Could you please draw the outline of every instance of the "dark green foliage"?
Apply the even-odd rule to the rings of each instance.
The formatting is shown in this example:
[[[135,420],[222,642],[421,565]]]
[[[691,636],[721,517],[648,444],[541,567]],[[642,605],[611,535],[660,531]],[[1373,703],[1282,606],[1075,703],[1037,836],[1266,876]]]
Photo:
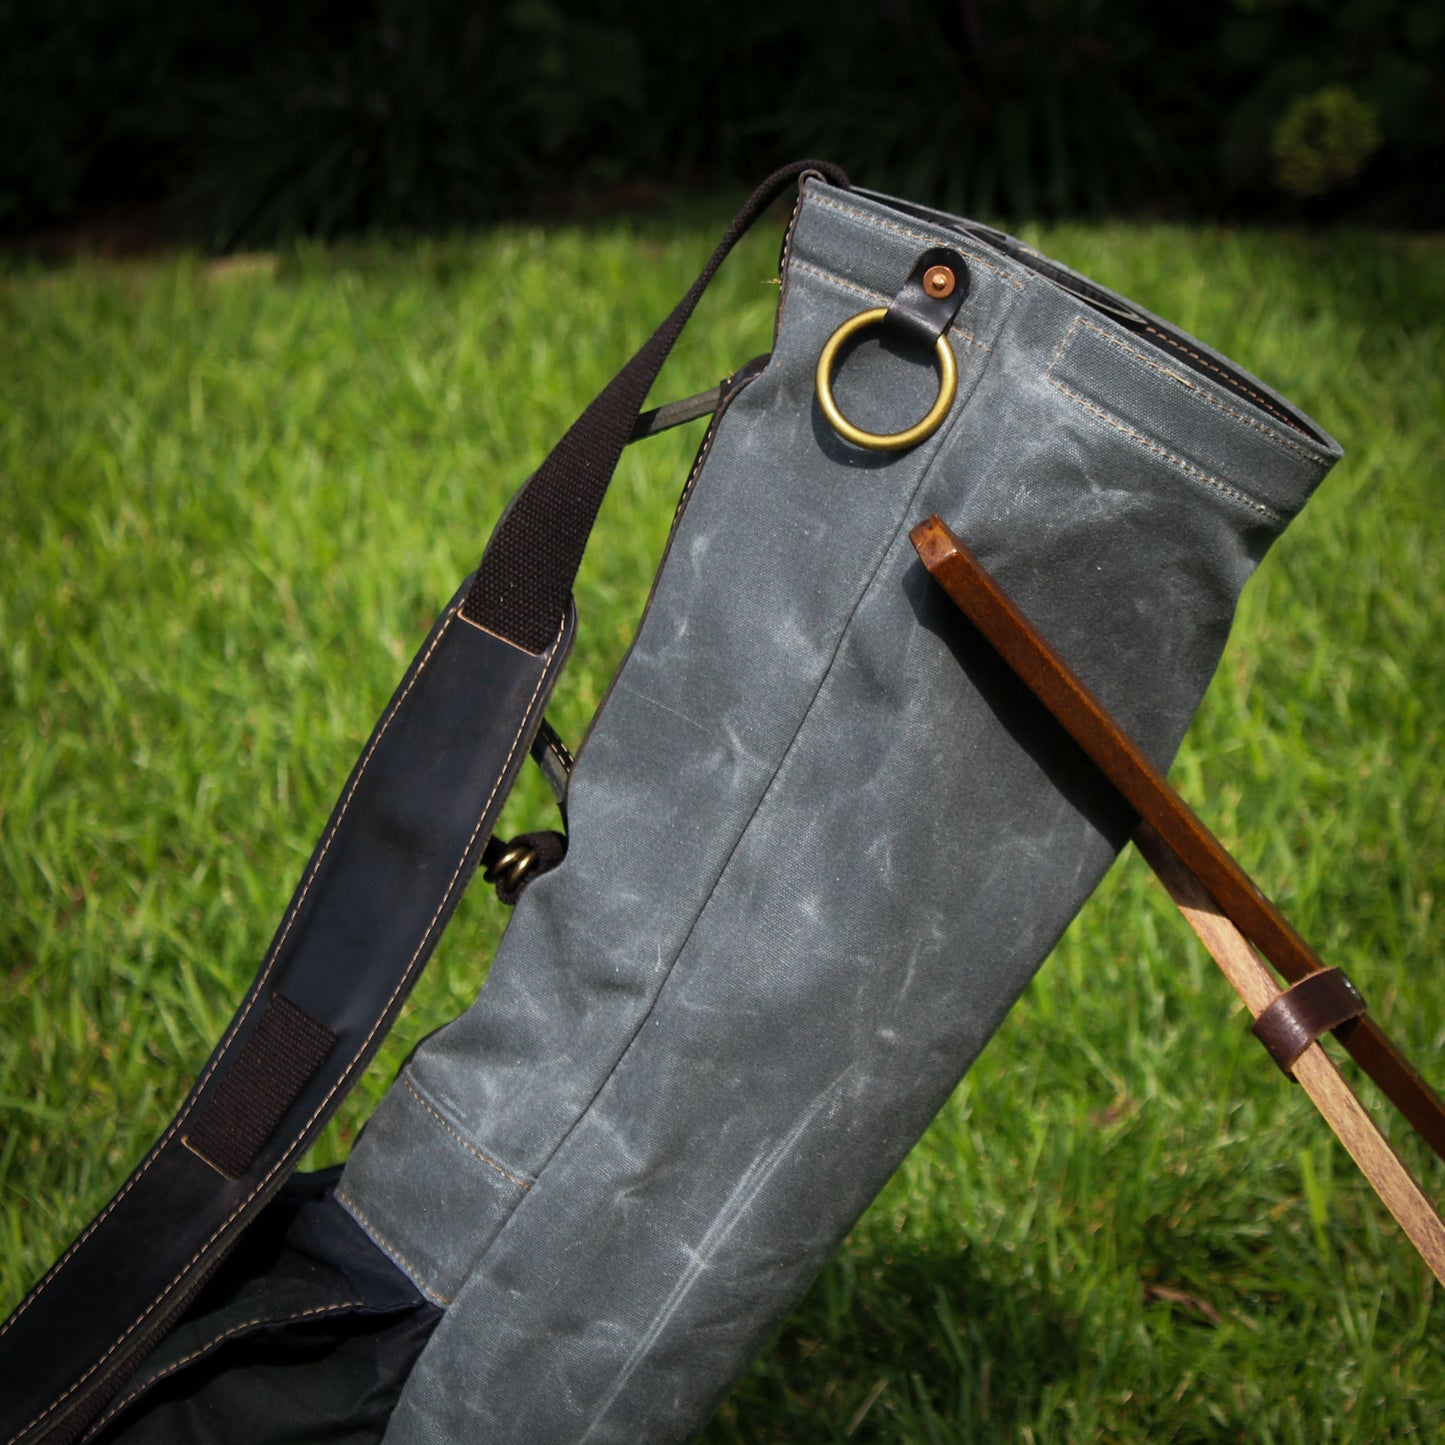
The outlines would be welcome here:
[[[1319,195],[1356,178],[1381,141],[1374,113],[1349,87],[1336,85],[1295,100],[1276,129],[1271,150],[1275,162],[1274,175],[1283,190],[1301,199]]]
[[[1439,225],[1445,220],[1445,192],[1437,180],[1445,163],[1445,7],[1427,0],[1234,0],[1233,13],[1217,36],[1223,122],[1219,169],[1228,194],[1253,207],[1284,191],[1305,195],[1290,177],[1321,186],[1326,204],[1305,213],[1333,215],[1345,210],[1358,217],[1392,224]],[[1362,157],[1358,171],[1345,159],[1352,153]]]
[[[808,58],[797,74],[795,94],[783,98],[782,131],[788,146],[838,156],[862,178],[942,205],[994,215],[1080,214],[1150,206],[1160,195],[1184,198],[1192,190],[1190,138],[1199,128],[1203,100],[1186,76],[1170,85],[1172,114],[1155,114],[1162,88],[1148,69],[1176,49],[1178,25],[1168,8],[1100,7],[1069,0],[1036,0],[1028,5],[932,5],[866,6],[845,12],[846,35]]]
[[[564,15],[546,0],[491,6],[456,0],[417,5],[404,0],[378,0],[362,9],[317,7],[317,20],[295,47],[261,65],[241,84],[217,79],[204,88],[197,164],[186,197],[220,243],[301,231],[329,235],[372,225],[428,229],[494,218],[541,184],[562,182],[580,166],[584,176],[607,177],[609,156],[628,156],[628,132],[638,124],[641,66],[638,49],[624,26]]]
[[[168,191],[187,157],[196,112],[186,87],[194,76],[232,74],[279,36],[288,38],[303,17],[277,0],[259,0],[247,6],[186,6],[170,0],[68,0],[53,5],[0,0],[0,227],[24,230],[96,205],[149,200]]]
[[[660,0],[261,0],[245,7],[199,7],[172,0],[82,0],[47,7],[0,0],[0,227],[20,231],[112,201],[166,197],[205,243],[223,248],[301,233],[324,236],[370,228],[429,230],[637,197],[643,188],[741,184],[796,154],[827,155],[865,183],[975,214],[1054,217],[1115,212],[1445,224],[1445,10],[1434,0],[1241,0],[1210,7],[1165,7],[1134,0],[859,0],[825,9],[796,0],[749,7],[699,0],[684,8]]]

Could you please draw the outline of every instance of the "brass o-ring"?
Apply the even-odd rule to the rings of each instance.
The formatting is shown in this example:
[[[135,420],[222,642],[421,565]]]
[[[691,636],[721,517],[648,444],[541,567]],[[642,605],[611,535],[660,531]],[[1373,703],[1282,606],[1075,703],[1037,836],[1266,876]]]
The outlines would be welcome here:
[[[927,414],[913,426],[892,434],[871,433],[858,428],[844,417],[832,394],[832,373],[840,348],[855,334],[882,321],[887,315],[887,308],[879,307],[859,312],[839,326],[822,348],[815,371],[815,383],[819,403],[828,421],[839,434],[857,446],[876,451],[898,451],[916,446],[935,432],[949,411],[957,392],[957,365],[945,332],[938,337],[935,349],[940,375],[938,396]]]

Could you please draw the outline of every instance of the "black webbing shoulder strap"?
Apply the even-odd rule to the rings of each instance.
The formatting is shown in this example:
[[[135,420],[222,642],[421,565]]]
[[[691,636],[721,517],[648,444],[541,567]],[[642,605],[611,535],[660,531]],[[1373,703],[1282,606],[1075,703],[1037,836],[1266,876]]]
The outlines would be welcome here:
[[[760,184],[739,212],[697,280],[649,340],[620,371],[565,434],[498,523],[462,608],[467,618],[533,652],[547,643],[567,602],[596,514],[639,412],[665,360],[710,280],[739,238],[782,191],[801,176],[813,172],[845,188],[848,178],[836,167],[820,161],[802,161],[780,169]]]
[[[571,587],[606,488],[656,376],[711,277],[741,235],[783,190],[809,171],[846,186],[846,177],[831,164],[807,160],[782,168],[755,189],[685,298],[572,427],[507,508],[474,575],[453,598],[412,663],[350,775],[252,986],[177,1115],[122,1188],[0,1328],[0,1445],[67,1445],[78,1438],[192,1298],[324,1127],[383,1039],[457,903],[532,742],[574,634]]]

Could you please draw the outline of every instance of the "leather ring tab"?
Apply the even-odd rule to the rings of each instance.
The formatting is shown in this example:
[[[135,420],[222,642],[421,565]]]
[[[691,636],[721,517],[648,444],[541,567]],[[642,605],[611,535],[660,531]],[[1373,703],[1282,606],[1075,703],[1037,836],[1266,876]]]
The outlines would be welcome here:
[[[954,320],[970,289],[970,277],[965,257],[948,247],[933,247],[923,252],[888,307],[883,329],[900,340],[906,338],[924,348],[932,346]],[[952,284],[945,290],[930,286],[930,278],[941,272],[952,278]]]
[[[1290,1075],[1294,1065],[1309,1046],[1323,1035],[1364,1014],[1367,1010],[1364,999],[1350,979],[1336,966],[1310,973],[1279,995],[1255,1020],[1253,1030],[1285,1073]]]

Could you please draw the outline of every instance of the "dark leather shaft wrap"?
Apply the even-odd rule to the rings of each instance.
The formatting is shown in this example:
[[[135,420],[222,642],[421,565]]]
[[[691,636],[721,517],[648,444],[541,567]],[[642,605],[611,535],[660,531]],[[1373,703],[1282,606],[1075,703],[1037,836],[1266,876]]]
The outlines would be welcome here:
[[[324,1124],[379,1044],[450,916],[524,759],[573,635],[571,610],[550,647],[534,656],[463,619],[459,592],[428,637],[363,751],[307,867],[255,983],[178,1115],[127,1183],[0,1329],[0,1441],[55,1444],[76,1439],[282,1181]],[[258,1148],[249,1138],[229,1150],[189,1148],[187,1138],[200,1120],[242,1116],[257,1049],[247,1044],[278,1007],[290,1019],[299,1010],[314,1046],[280,1086],[294,1096]],[[274,1093],[258,1099],[252,1119],[276,1113]]]
[[[1255,1020],[1253,1030],[1285,1073],[1290,1074],[1294,1065],[1309,1046],[1326,1033],[1362,1016],[1366,1011],[1365,1000],[1350,979],[1338,967],[1329,967],[1307,975],[1278,996]]]

